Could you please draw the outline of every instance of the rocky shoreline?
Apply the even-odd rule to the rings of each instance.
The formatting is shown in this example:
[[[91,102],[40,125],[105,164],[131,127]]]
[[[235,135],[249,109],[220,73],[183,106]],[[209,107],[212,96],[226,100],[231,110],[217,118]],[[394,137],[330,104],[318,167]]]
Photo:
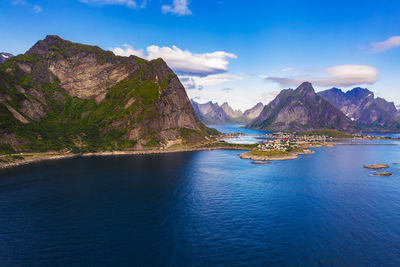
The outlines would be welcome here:
[[[78,157],[103,156],[112,156],[135,155],[158,154],[172,153],[185,152],[197,151],[212,150],[220,150],[224,149],[231,150],[249,150],[249,147],[235,146],[216,146],[214,147],[192,147],[169,149],[161,149],[143,150],[121,151],[107,151],[88,153],[83,153],[79,154],[69,153],[47,152],[41,153],[21,153],[11,155],[16,156],[23,157],[23,159],[17,159],[13,161],[7,162],[0,162],[0,169],[4,169],[21,166],[42,161],[64,159]],[[0,159],[5,157],[7,156],[0,156]]]
[[[112,151],[105,151],[89,153],[83,153],[75,154],[69,152],[65,153],[53,151],[49,152],[33,152],[19,153],[8,155],[0,155],[0,170],[15,167],[21,166],[42,161],[62,159],[77,157],[102,156],[111,156],[134,155],[157,154],[173,153],[210,150],[236,150],[249,151],[237,155],[243,159],[249,159],[260,162],[255,164],[261,164],[261,162],[272,161],[279,161],[297,159],[299,154],[312,154],[316,152],[307,148],[300,152],[291,152],[286,155],[269,157],[267,156],[251,155],[252,148],[251,145],[238,144],[234,145],[228,143],[224,144],[219,143],[217,144],[210,143],[191,147],[183,147],[160,149],[138,150]],[[326,147],[333,147],[336,145],[398,145],[396,144],[368,144],[358,143],[354,144],[348,143],[333,143],[327,144]],[[10,158],[11,160],[7,162],[2,159]],[[13,159],[14,156],[18,159]]]

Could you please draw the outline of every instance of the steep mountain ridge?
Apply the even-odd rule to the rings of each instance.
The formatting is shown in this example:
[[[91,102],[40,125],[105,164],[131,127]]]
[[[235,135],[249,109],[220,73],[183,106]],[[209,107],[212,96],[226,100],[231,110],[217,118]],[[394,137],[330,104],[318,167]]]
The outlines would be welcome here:
[[[191,102],[196,114],[200,121],[206,124],[225,124],[248,123],[253,119],[258,116],[262,109],[263,105],[262,103],[259,103],[250,109],[243,112],[239,110],[233,110],[226,101],[219,107],[218,103],[214,103],[210,101],[201,105],[192,99]]]
[[[376,131],[380,132],[395,131],[400,131],[400,126],[399,121],[398,112],[393,102],[389,102],[384,99],[379,97],[375,98],[374,93],[366,88],[360,88],[358,87],[343,93],[342,89],[334,88],[317,93],[326,100],[338,108],[348,117],[357,124],[359,128],[365,131]]]
[[[263,109],[264,108],[264,104],[260,102],[251,108],[247,110],[243,113],[244,117],[246,117],[250,120],[252,120],[258,117]]]
[[[259,129],[276,131],[288,130],[299,131],[321,129],[335,129],[345,131],[354,131],[355,129],[350,120],[339,110],[334,106],[317,95],[310,82],[303,82],[296,90],[288,89],[282,90],[278,96],[266,106],[257,118],[247,125],[247,127]]]
[[[147,61],[136,56],[125,57],[115,56],[111,51],[105,51],[98,47],[80,44],[64,40],[57,36],[48,36],[43,40],[39,41],[23,55],[19,55],[0,65],[0,150],[53,150],[70,149],[78,151],[89,151],[123,149],[141,149],[164,146],[171,142],[196,142],[202,140],[211,132],[215,132],[205,127],[196,117],[184,88],[177,77],[162,59]]]

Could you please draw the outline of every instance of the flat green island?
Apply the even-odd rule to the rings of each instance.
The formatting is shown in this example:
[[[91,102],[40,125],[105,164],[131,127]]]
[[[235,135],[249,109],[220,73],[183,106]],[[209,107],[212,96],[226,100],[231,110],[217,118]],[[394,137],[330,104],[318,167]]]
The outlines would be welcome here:
[[[275,161],[284,160],[297,159],[299,154],[311,154],[315,152],[309,149],[297,149],[299,150],[294,150],[289,152],[285,151],[275,150],[266,151],[254,150],[240,154],[239,155],[240,158],[245,159],[249,159],[257,161]]]

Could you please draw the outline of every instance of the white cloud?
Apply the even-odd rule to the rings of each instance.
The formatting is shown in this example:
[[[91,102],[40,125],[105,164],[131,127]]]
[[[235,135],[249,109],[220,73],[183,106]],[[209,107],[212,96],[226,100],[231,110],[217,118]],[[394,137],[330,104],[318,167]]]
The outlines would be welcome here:
[[[142,58],[146,58],[146,56],[143,49],[136,50],[131,46],[127,44],[125,44],[124,43],[123,48],[118,47],[109,49],[116,55],[122,56],[126,56],[134,55]]]
[[[238,57],[234,54],[221,51],[217,51],[209,53],[195,54],[187,50],[183,50],[175,46],[169,47],[161,47],[153,45],[146,48],[147,55],[141,50],[134,50],[130,45],[124,45],[122,48],[118,47],[109,49],[117,55],[127,56],[132,55],[136,55],[150,60],[162,57],[173,70],[181,74],[189,74],[199,76],[203,76],[220,73],[229,71],[228,70],[229,59],[234,59]]]
[[[319,77],[313,77],[313,75],[309,75],[301,77],[294,77],[290,78],[284,77],[265,77],[265,80],[276,82],[282,85],[298,85],[305,81],[309,81],[315,85],[324,87],[329,86],[345,86],[343,87],[365,84],[373,84],[378,80],[379,76],[379,71],[375,68],[371,66],[363,65],[341,65],[337,66],[331,67],[324,70],[325,76]]]
[[[40,6],[36,5],[34,5],[33,9],[35,13],[39,13],[42,12],[42,8]]]
[[[138,6],[136,1],[132,0],[79,0],[80,2],[88,4],[101,5],[121,5],[126,6],[132,8],[137,8]]]
[[[30,8],[32,8],[35,13],[41,13],[43,9],[42,8],[42,7],[38,5],[34,5],[29,2],[25,0],[13,0],[12,3],[12,5],[19,6],[24,6]]]
[[[393,36],[382,42],[377,42],[371,43],[371,52],[377,53],[386,51],[393,48],[400,46],[400,36]]]
[[[172,5],[162,5],[161,9],[164,14],[171,13],[176,14],[182,16],[187,15],[191,15],[192,13],[190,9],[188,8],[188,4],[189,4],[187,0],[173,0],[173,1]]]
[[[194,89],[196,88],[201,90],[203,87],[208,86],[214,86],[223,83],[231,81],[240,80],[243,78],[241,77],[236,75],[228,74],[212,74],[214,75],[202,76],[204,77],[198,76],[185,75],[179,76],[179,78],[186,89]]]

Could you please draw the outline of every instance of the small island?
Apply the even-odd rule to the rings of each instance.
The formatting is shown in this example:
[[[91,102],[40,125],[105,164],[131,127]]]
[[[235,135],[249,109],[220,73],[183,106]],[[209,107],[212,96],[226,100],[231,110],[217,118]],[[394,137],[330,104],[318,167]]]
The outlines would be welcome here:
[[[390,167],[386,164],[374,164],[370,165],[365,165],[362,167],[369,169],[383,169],[388,168]]]
[[[387,172],[383,172],[381,173],[375,173],[372,175],[377,176],[392,176],[392,173]]]

